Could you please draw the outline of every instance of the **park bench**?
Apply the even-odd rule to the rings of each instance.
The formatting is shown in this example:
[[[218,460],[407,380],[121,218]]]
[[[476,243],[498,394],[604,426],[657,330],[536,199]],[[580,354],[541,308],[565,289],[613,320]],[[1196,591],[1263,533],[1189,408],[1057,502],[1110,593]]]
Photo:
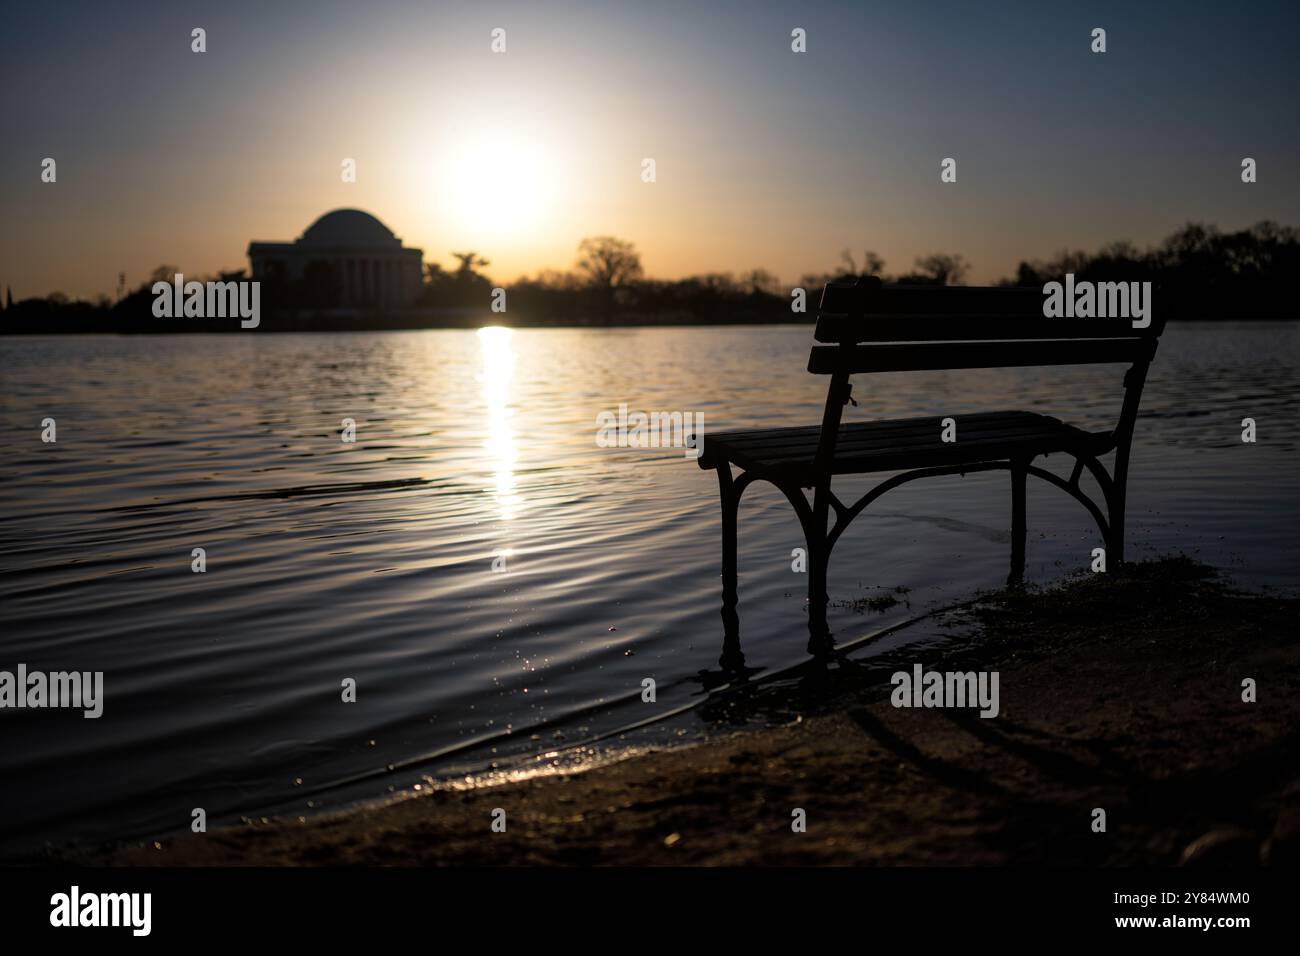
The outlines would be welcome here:
[[[1028,474],[1045,480],[1079,499],[1096,521],[1112,567],[1123,561],[1125,493],[1132,435],[1143,384],[1164,322],[1159,317],[1140,330],[1125,318],[1045,318],[1043,292],[1036,288],[884,287],[875,276],[827,283],[821,302],[808,372],[830,377],[821,425],[716,432],[703,437],[698,465],[717,472],[721,497],[723,653],[720,662],[727,669],[741,666],[737,582],[737,516],[741,495],[754,480],[770,481],[790,500],[802,526],[807,543],[809,652],[821,656],[834,648],[826,620],[826,575],[832,549],[852,520],[885,492],[918,478],[1004,469],[1011,475],[1012,529],[1010,585],[1023,579],[1026,535],[1025,491]],[[850,377],[861,373],[1088,364],[1126,363],[1122,409],[1113,430],[1088,432],[1046,415],[1025,411],[1003,411],[842,424],[843,409],[852,400]],[[897,471],[850,505],[840,500],[831,488],[835,476]],[[1035,458],[1053,453],[1069,454],[1075,461],[1068,480],[1032,464]],[[1080,477],[1086,467],[1101,490],[1105,510],[1080,488]],[[955,423],[955,441],[943,441],[945,417]],[[1113,450],[1116,458],[1109,473],[1098,459]]]

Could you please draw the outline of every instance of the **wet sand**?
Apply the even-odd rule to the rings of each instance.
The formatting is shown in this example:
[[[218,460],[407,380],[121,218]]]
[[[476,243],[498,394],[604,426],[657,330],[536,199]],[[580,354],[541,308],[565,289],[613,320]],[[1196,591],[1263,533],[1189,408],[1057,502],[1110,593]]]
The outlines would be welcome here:
[[[727,720],[763,721],[765,729],[720,733],[709,743],[648,753],[579,773],[459,790],[439,790],[306,820],[288,819],[106,850],[83,862],[123,865],[750,865],[859,865],[1294,863],[1300,853],[1300,601],[1239,593],[1190,560],[1176,558],[1130,566],[1124,574],[1089,575],[1048,591],[1004,592],[953,618],[953,638],[943,645],[877,662],[810,669],[795,686],[736,695]],[[933,670],[999,670],[1001,713],[983,720],[972,710],[894,708],[887,676],[918,662]],[[1242,702],[1242,679],[1257,681],[1257,703]],[[506,833],[490,829],[495,808],[506,810]],[[793,810],[806,811],[807,832],[792,832]],[[1093,832],[1094,807],[1106,811],[1106,832]]]

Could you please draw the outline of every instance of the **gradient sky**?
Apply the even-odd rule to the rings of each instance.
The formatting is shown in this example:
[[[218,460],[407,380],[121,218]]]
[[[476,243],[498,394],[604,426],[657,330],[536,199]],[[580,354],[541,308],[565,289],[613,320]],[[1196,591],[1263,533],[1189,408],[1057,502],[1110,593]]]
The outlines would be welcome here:
[[[0,39],[3,136],[0,145],[0,279],[19,298],[60,290],[79,297],[112,292],[120,270],[135,287],[161,262],[195,275],[245,266],[248,240],[293,240],[322,212],[347,205],[372,212],[428,259],[451,266],[451,250],[476,249],[493,262],[486,272],[504,283],[542,268],[569,269],[582,236],[611,233],[636,242],[649,274],[661,277],[765,267],[787,281],[837,265],[841,248],[875,249],[897,273],[927,252],[962,253],[977,283],[1011,274],[1018,261],[1123,238],[1145,246],[1193,218],[1235,230],[1265,217],[1300,225],[1300,132],[1298,125],[1300,3],[645,3],[339,2],[52,2],[9,5]],[[940,184],[939,161],[951,155],[958,162],[958,183]],[[1240,160],[1258,160],[1259,183],[1240,183]],[[190,52],[190,29],[207,29],[208,53]],[[1107,29],[1108,53],[1090,53],[1090,31]],[[790,30],[807,29],[808,53],[790,52]],[[339,180],[344,156],[358,160],[358,183]],[[505,55],[488,49],[494,26],[508,30]],[[58,183],[40,182],[40,162],[57,159]],[[641,158],[656,159],[658,182],[641,182]]]

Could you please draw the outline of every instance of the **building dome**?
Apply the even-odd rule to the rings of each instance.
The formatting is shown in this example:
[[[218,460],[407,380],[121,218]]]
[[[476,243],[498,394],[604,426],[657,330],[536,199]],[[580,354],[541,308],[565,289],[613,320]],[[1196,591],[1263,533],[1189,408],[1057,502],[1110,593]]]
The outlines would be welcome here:
[[[356,307],[372,309],[394,309],[410,307],[421,296],[423,269],[421,249],[407,248],[379,219],[359,209],[338,209],[320,216],[296,241],[251,241],[248,250],[253,279],[296,289],[292,295],[304,294],[304,283],[319,307]]]
[[[400,242],[382,222],[368,213],[355,209],[339,209],[324,214],[308,227],[299,241],[304,244],[340,246],[364,246],[368,245],[389,246],[399,246]]]

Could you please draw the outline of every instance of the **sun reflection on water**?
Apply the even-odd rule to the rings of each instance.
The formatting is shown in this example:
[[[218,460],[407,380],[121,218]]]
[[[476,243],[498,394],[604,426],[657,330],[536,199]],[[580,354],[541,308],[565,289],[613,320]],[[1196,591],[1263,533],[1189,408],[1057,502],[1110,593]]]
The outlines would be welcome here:
[[[482,355],[482,371],[479,378],[486,412],[486,437],[483,443],[493,478],[492,490],[501,520],[513,520],[523,499],[516,491],[514,464],[518,456],[511,424],[512,410],[509,405],[515,357],[512,347],[513,330],[505,327],[492,326],[479,329],[477,333]]]

